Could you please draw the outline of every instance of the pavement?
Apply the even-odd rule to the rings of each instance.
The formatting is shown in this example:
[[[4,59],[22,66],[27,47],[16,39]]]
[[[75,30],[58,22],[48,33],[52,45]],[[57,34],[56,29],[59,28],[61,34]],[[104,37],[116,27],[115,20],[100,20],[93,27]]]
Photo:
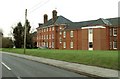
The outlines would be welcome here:
[[[51,59],[44,58],[40,57],[30,56],[28,55],[18,54],[6,52],[3,53],[15,56],[20,57],[31,60],[42,63],[50,65],[61,68],[76,72],[77,73],[78,73],[89,76],[94,77],[100,77],[101,79],[105,78],[116,79],[120,79],[119,74],[120,71],[109,69],[98,67],[94,66],[90,66],[81,64],[73,63],[62,61]]]

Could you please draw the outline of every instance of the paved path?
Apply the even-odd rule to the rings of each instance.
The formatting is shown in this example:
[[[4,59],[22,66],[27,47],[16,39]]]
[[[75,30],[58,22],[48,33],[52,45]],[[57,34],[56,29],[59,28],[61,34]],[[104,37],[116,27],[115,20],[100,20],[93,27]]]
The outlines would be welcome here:
[[[85,74],[93,76],[102,77],[108,77],[112,79],[118,79],[118,71],[110,69],[103,68],[92,66],[85,65],[81,64],[72,63],[56,60],[43,58],[41,57],[37,57],[25,55],[20,54],[10,53],[4,52],[4,53],[16,56],[28,59],[35,61],[44,63],[55,66],[66,69],[79,73]]]

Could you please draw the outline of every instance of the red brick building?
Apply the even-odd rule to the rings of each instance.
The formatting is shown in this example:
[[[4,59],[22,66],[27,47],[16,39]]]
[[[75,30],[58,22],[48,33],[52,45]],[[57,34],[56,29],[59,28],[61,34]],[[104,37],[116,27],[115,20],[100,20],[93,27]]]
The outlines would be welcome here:
[[[46,13],[44,16],[44,22],[43,24],[39,24],[39,27],[37,29],[37,47],[48,47],[50,49],[61,49],[78,50],[119,50],[120,48],[120,25],[118,21],[119,18],[113,18],[105,19],[99,18],[101,19],[87,21],[79,22],[73,22],[69,20],[62,16],[57,16],[57,11],[55,10],[53,10],[52,15],[53,15],[52,19],[48,20],[48,16]]]

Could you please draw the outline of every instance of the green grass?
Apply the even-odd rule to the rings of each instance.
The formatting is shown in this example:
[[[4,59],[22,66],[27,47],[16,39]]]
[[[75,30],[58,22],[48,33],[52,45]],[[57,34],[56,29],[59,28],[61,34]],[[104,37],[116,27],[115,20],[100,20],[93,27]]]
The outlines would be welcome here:
[[[120,70],[120,68],[118,66],[118,51],[89,51],[85,50],[87,51],[83,50],[56,50],[40,49],[26,49],[26,53],[27,55],[31,55],[41,57],[54,59],[70,62],[84,64],[89,65],[102,67],[118,70]],[[23,54],[23,49],[1,49],[4,51],[16,53],[21,54]]]

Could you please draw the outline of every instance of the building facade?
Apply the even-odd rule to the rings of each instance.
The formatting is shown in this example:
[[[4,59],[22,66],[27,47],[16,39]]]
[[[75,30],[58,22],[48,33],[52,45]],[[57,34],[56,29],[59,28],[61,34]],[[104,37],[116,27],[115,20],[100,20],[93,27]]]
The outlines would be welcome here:
[[[46,47],[50,49],[59,49],[76,50],[120,50],[120,25],[118,21],[119,18],[113,18],[105,19],[99,18],[101,19],[87,21],[79,22],[73,22],[69,20],[62,16],[57,16],[57,12],[58,11],[54,10],[52,12],[52,19],[48,20],[48,16],[46,13],[44,16],[44,22],[43,24],[39,24],[39,27],[37,29],[37,47]]]

